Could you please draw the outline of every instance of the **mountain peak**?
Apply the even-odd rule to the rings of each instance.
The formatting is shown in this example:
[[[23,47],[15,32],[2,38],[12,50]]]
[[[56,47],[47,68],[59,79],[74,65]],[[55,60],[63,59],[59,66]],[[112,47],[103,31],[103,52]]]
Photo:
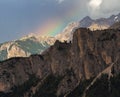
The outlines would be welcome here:
[[[84,20],[92,20],[90,16],[87,16],[82,19]]]
[[[88,27],[92,24],[93,20],[88,16],[84,17],[80,22],[80,27]]]
[[[80,27],[90,28],[92,30],[100,30],[109,28],[109,27],[115,23],[120,21],[120,13],[117,15],[112,15],[108,18],[104,18],[94,19],[96,20],[89,18],[91,17],[87,16],[80,21]]]

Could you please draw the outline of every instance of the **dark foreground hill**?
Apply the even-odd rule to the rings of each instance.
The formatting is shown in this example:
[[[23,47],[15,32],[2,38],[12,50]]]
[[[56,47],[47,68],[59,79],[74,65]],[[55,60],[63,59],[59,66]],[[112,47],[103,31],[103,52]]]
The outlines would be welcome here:
[[[91,31],[89,29],[83,28],[79,28],[81,29],[76,29],[73,36],[73,40],[69,43],[66,42],[62,43],[58,41],[46,51],[41,55],[33,55],[29,57],[25,58],[12,58],[3,62],[0,63],[0,97],[120,97],[120,74],[119,76],[120,70],[120,31],[115,29],[113,30]]]

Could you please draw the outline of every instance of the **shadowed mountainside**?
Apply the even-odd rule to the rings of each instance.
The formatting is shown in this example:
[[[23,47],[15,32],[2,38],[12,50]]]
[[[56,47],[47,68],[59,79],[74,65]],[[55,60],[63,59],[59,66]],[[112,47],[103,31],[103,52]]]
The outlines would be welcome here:
[[[116,22],[118,23],[114,23],[110,28],[111,29],[119,29],[120,31],[120,22]]]
[[[103,75],[101,74],[107,74],[110,78],[118,75],[120,72],[120,31],[116,29],[110,30],[111,29],[99,31],[99,30],[94,31],[90,31],[89,29],[84,28],[80,28],[75,30],[73,34],[73,39],[70,43],[64,42],[62,43],[57,40],[53,46],[52,46],[46,51],[40,55],[31,55],[30,57],[22,58],[20,57],[16,58],[12,58],[3,62],[0,63],[0,89],[2,97],[73,97],[72,94],[74,94],[74,97],[92,97],[90,92],[85,89],[91,84],[93,84],[94,88],[91,86],[89,87],[90,91],[96,91],[93,89],[97,87],[94,86],[95,85],[100,83],[97,83],[98,79]],[[114,65],[110,64],[114,63]],[[84,83],[86,84],[81,84]],[[85,94],[86,96],[83,95]]]

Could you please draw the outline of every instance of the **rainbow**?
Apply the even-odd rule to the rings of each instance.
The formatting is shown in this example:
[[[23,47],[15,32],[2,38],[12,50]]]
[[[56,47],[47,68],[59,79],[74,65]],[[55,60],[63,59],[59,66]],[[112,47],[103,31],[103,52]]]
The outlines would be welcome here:
[[[55,20],[49,20],[44,23],[43,24],[43,25],[38,28],[36,32],[42,35],[50,36],[54,36],[60,32],[64,25],[63,26],[62,22]]]
[[[60,18],[49,19],[44,22],[43,25],[38,28],[36,32],[40,34],[41,35],[54,36],[63,31],[63,30],[68,23],[72,21],[77,21],[75,20],[79,21],[76,19],[78,19],[80,15],[79,8],[74,5],[73,7],[72,5],[72,9],[68,10],[70,11],[66,10],[68,11],[63,13],[63,17],[62,20],[60,16]]]

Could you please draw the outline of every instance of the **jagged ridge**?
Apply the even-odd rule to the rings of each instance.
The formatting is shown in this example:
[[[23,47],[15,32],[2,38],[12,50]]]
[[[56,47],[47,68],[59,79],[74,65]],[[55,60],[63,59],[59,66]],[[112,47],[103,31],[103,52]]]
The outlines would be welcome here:
[[[48,97],[48,95],[51,95],[51,97],[56,97],[60,96],[61,97],[66,96],[76,89],[82,81],[87,80],[88,80],[95,77],[101,72],[107,69],[108,72],[111,72],[111,69],[114,69],[114,75],[118,75],[120,70],[120,65],[119,67],[120,60],[120,56],[119,58],[120,52],[119,53],[120,45],[120,34],[119,30],[115,29],[114,30],[92,31],[88,30],[90,29],[81,28],[80,29],[76,29],[73,35],[73,41],[69,43],[65,42],[62,43],[58,41],[46,51],[41,55],[33,55],[29,57],[25,58],[13,58],[0,63],[0,76],[1,74],[0,83],[0,91],[5,93],[3,94],[6,94],[6,92],[8,96],[10,92],[14,93],[13,88],[16,87],[20,86],[27,82],[31,78],[31,74],[35,76],[35,79],[39,79],[39,83],[37,81],[35,85],[29,87],[29,90],[26,90],[21,93],[26,97],[38,97],[34,95],[40,95],[44,97]],[[107,68],[114,62],[115,62],[115,64],[112,68],[108,69]],[[40,92],[42,88],[46,89],[42,92]],[[49,80],[51,79],[51,78],[55,80],[54,81]],[[46,85],[50,86],[48,89]],[[22,90],[18,88],[19,92],[20,91]],[[50,76],[52,77],[49,79],[49,77]],[[48,83],[45,82],[48,80]],[[116,60],[117,57],[117,62]]]

